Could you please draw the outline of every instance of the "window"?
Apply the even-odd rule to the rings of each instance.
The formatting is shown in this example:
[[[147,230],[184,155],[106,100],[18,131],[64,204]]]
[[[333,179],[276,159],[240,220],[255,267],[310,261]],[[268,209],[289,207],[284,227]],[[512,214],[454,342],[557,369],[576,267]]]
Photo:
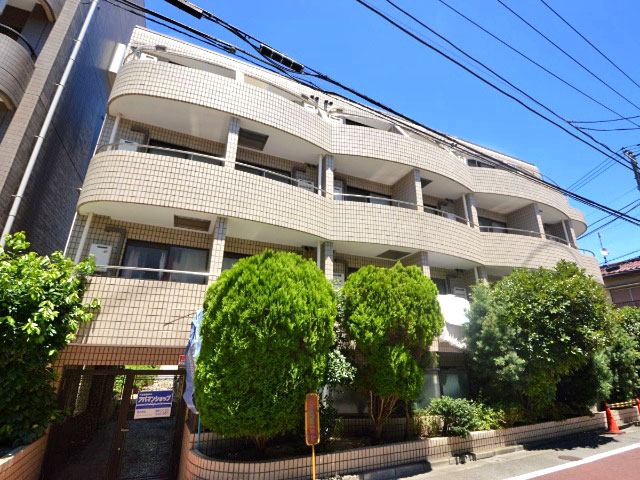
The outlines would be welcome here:
[[[439,373],[441,393],[442,396],[447,396],[455,398],[464,398],[468,396],[468,384],[467,373],[463,369],[457,368],[446,368],[441,367]]]
[[[212,155],[206,152],[196,150],[182,146],[154,139],[150,139],[149,142],[150,147],[147,148],[147,153],[192,160],[221,166],[223,161],[197,155],[197,154]],[[165,149],[180,150],[180,152],[176,151],[167,150]],[[192,153],[187,153],[183,151],[194,152]],[[161,147],[159,148],[152,148],[154,147]]]
[[[503,233],[508,233],[507,224],[504,222],[494,220],[484,217],[478,217],[479,224],[480,228],[480,231],[484,232]]]
[[[474,167],[489,168],[494,168],[493,166],[479,160],[475,159],[467,159],[467,162],[468,166]]]
[[[235,167],[238,170],[272,179],[287,184],[291,184],[291,172],[270,167],[260,165],[240,160],[241,164],[236,164]]]
[[[446,295],[448,291],[447,284],[447,279],[435,278],[430,279],[434,282],[438,290],[438,294],[442,295]]]
[[[357,126],[371,128],[374,128],[369,125],[364,124],[350,119],[349,118],[345,118],[344,121],[345,125],[353,126]]]
[[[245,258],[251,255],[229,252],[224,252],[223,258],[222,271],[230,270],[240,259]]]
[[[347,194],[354,195],[359,195],[355,197],[345,197],[346,200],[358,202],[377,204],[386,205],[391,205],[391,196],[361,189],[355,187],[347,186]]]
[[[204,249],[177,246],[143,241],[128,240],[122,265],[132,267],[195,272],[206,272],[208,268],[208,251]],[[121,270],[120,276],[124,278],[132,278],[202,284],[206,283],[207,277],[200,275],[133,270]]]

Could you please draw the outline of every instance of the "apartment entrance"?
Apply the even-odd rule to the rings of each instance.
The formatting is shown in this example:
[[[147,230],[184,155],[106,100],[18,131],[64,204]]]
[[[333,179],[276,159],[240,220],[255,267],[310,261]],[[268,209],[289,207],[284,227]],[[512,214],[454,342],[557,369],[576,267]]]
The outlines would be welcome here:
[[[68,368],[63,373],[59,393],[60,407],[68,413],[63,423],[51,427],[43,469],[43,479],[48,480],[87,478],[102,480],[169,480],[176,477],[185,409],[181,399],[184,386],[184,370],[139,370],[98,366],[86,367]]]

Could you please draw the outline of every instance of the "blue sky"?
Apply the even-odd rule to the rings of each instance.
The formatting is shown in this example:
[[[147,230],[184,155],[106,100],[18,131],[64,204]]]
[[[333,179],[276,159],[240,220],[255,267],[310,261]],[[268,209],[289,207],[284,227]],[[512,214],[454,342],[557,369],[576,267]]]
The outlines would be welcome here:
[[[392,27],[353,0],[261,0],[209,1],[200,0],[195,3],[296,59],[432,127],[536,164],[544,174],[565,188],[604,159],[603,155],[589,148],[490,88],[461,69]],[[594,120],[614,118],[613,114],[580,95],[522,59],[435,0],[395,0],[398,4],[537,99],[569,120]],[[640,110],[616,95],[527,27],[495,0],[444,0],[463,13],[587,93],[625,116],[640,115]],[[636,25],[640,16],[640,3],[633,0],[546,0],[549,4],[640,84],[640,36]],[[628,80],[556,17],[538,0],[502,0],[631,101],[640,106],[640,88]],[[616,164],[577,193],[612,207],[619,208],[640,197],[630,171]],[[640,248],[640,228],[619,220],[600,232],[612,258]],[[159,0],[146,0],[146,6],[233,44],[242,45],[240,40],[211,22],[194,18]],[[640,130],[619,132],[593,132],[594,136],[615,150],[623,146],[640,143]],[[438,46],[444,45],[442,41],[402,16],[383,0],[369,0],[372,4],[404,22]],[[597,234],[580,241],[580,247],[592,250],[602,260]],[[571,201],[573,205],[583,210],[590,224],[605,214]],[[162,27],[149,23],[148,28],[164,32]],[[618,122],[610,125],[633,127],[629,122]],[[629,214],[640,219],[640,207]]]

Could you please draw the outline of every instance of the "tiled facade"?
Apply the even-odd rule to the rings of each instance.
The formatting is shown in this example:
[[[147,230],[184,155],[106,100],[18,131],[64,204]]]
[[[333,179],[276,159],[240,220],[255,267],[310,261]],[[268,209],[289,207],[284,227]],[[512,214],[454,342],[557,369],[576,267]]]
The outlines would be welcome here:
[[[109,269],[99,271],[90,281],[87,297],[100,297],[104,305],[91,324],[83,326],[74,345],[111,347],[176,348],[186,343],[191,316],[202,302],[207,284],[215,280],[228,260],[262,252],[266,248],[295,252],[318,263],[328,279],[342,282],[354,270],[368,264],[391,266],[399,259],[406,265],[416,265],[449,293],[467,294],[477,281],[496,280],[515,267],[553,267],[561,258],[574,261],[600,280],[597,261],[575,249],[575,234],[584,230],[584,218],[559,193],[506,171],[469,166],[464,157],[432,140],[405,131],[372,111],[342,99],[309,101],[316,92],[266,71],[143,28],[136,28],[108,101],[108,112],[77,203],[78,216],[68,239],[67,256],[84,259],[93,245],[110,246]],[[120,272],[126,247],[132,240],[208,250],[208,261],[199,271],[207,276],[205,283],[186,283],[128,278]],[[489,152],[514,165],[538,176],[535,166],[496,152]],[[204,223],[203,231],[174,227],[178,217]],[[246,130],[265,136],[262,148],[245,142]],[[480,226],[487,218],[507,228],[493,230]],[[458,351],[438,341],[433,347]]]

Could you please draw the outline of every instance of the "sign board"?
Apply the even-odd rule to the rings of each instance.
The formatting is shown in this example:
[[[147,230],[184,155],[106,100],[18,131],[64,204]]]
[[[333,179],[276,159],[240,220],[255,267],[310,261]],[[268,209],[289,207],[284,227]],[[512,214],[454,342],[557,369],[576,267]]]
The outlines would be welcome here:
[[[184,367],[185,365],[185,355],[183,354],[179,356],[179,367]]]
[[[319,399],[318,394],[314,393],[306,394],[305,403],[305,438],[306,444],[310,446],[318,444],[320,440],[319,423]]]
[[[173,395],[173,390],[163,390],[161,391],[147,391],[139,392],[135,408],[134,419],[154,418],[163,417],[169,417],[171,414],[171,410]]]

